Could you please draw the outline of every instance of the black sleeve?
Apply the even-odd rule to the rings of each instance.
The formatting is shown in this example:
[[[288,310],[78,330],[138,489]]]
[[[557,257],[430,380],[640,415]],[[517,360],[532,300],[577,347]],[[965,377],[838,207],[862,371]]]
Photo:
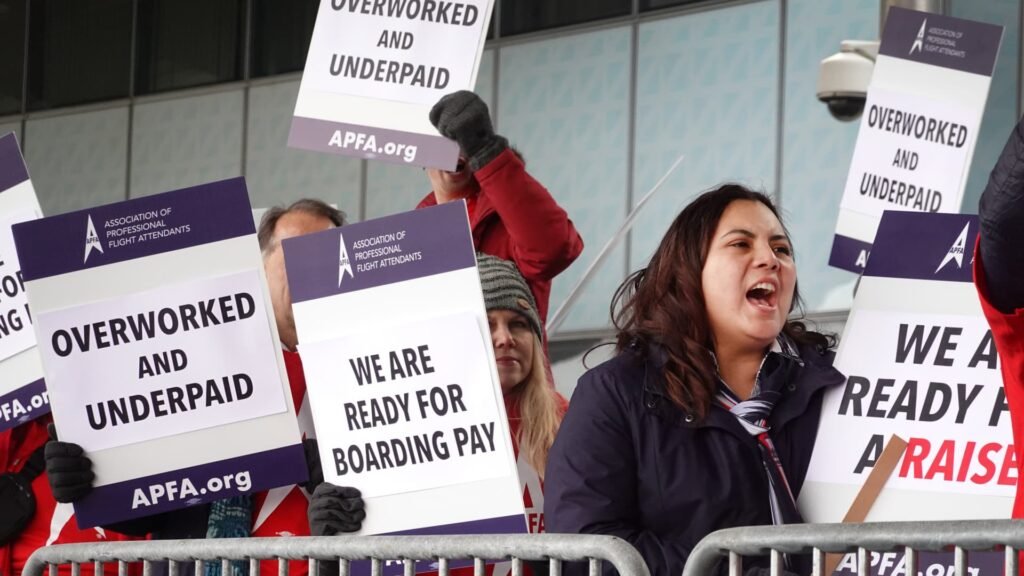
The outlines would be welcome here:
[[[175,510],[116,523],[103,527],[113,531],[132,536],[143,536],[151,533],[155,539],[200,539],[206,537],[210,506],[207,504]]]
[[[622,538],[635,547],[647,563],[652,576],[679,576],[691,550],[683,543],[664,539],[644,525],[637,497],[637,475],[643,473],[638,467],[625,401],[609,390],[604,379],[590,371],[580,379],[549,455],[544,482],[546,532],[554,533],[605,534]],[[563,569],[564,576],[585,576],[588,572],[586,563],[567,563]],[[615,571],[606,563],[601,573],[605,576],[615,576]]]
[[[979,216],[981,233],[979,249],[990,301],[999,311],[1009,314],[1020,308],[1024,308],[1024,119],[1013,130],[990,176],[979,203]]]

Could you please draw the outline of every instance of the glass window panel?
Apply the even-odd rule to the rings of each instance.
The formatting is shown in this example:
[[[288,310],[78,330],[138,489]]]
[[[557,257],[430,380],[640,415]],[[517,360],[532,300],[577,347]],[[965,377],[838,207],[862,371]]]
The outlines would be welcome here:
[[[800,292],[808,312],[849,310],[857,276],[828,265],[843,189],[849,169],[860,122],[845,123],[835,120],[814,94],[820,61],[838,51],[841,39],[878,39],[878,2],[874,0],[845,0],[841,2],[823,2],[819,0],[788,0],[786,11],[786,57],[784,61],[784,100],[781,202],[796,253]]]
[[[145,94],[242,79],[243,58],[242,43],[244,26],[245,0],[138,0],[138,33],[136,63],[136,94]]]
[[[318,10],[319,0],[253,0],[252,76],[260,77],[302,70],[305,64],[306,56]]]
[[[135,104],[131,142],[132,147],[130,184],[132,197],[139,197],[237,176],[242,174],[241,157],[243,125],[244,89],[237,88],[228,91]]]
[[[30,8],[28,109],[35,110],[127,97],[129,90],[132,1],[128,0],[32,0]]]
[[[43,213],[49,216],[123,200],[126,198],[128,126],[128,107],[124,105],[115,108],[30,119],[26,122],[25,138],[21,139],[26,160]]]
[[[567,212],[585,242],[584,251],[574,264],[555,278],[550,295],[549,315],[556,311],[626,215],[631,29],[627,26],[507,46],[499,51],[497,125],[501,133],[525,155],[527,170],[544,186]],[[569,312],[562,327],[550,337],[564,337],[567,332],[608,329],[610,323],[608,303],[626,272],[626,249],[621,244],[610,253]]]
[[[21,111],[24,53],[26,0],[0,0],[0,115],[16,113]]]
[[[501,35],[508,36],[562,26],[587,22],[612,17],[629,15],[633,6],[630,0],[510,0],[502,3]]]

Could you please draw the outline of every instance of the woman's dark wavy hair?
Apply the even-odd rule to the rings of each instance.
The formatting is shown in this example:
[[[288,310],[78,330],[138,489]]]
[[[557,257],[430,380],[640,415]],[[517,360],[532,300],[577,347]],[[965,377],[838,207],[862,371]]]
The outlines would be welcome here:
[[[764,194],[736,184],[724,184],[697,197],[674,220],[646,268],[633,272],[617,289],[611,305],[613,322],[617,330],[616,350],[622,352],[634,347],[647,354],[651,344],[660,345],[668,355],[664,370],[667,396],[682,410],[702,418],[707,414],[717,387],[717,372],[709,350],[713,350],[713,340],[702,288],[702,272],[713,235],[724,212],[731,203],[738,200],[757,201],[768,207],[781,223],[781,217],[770,199]],[[799,343],[813,344],[822,352],[835,346],[835,338],[808,330],[802,322],[791,319],[782,330]],[[792,309],[802,309],[799,292],[795,285]]]

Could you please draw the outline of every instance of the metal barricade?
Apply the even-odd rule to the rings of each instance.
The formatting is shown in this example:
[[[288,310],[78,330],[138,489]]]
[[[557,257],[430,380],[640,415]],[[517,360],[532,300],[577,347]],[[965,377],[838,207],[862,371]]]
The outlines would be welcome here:
[[[144,541],[55,545],[38,549],[27,561],[21,576],[42,576],[48,567],[50,576],[56,576],[60,564],[70,564],[72,576],[78,576],[81,564],[94,564],[96,575],[101,575],[105,564],[118,563],[118,574],[125,576],[129,562],[143,562],[143,575],[148,576],[153,572],[153,562],[168,561],[168,576],[184,576],[182,562],[194,563],[194,576],[203,576],[205,562],[222,562],[222,574],[229,575],[229,561],[249,561],[249,576],[260,576],[260,560],[278,559],[278,574],[288,576],[288,560],[309,560],[309,574],[317,575],[319,561],[339,562],[340,576],[350,576],[351,561],[370,560],[370,576],[383,576],[384,560],[400,560],[403,565],[403,576],[414,576],[416,560],[438,560],[438,576],[449,576],[449,560],[473,560],[474,576],[484,576],[486,559],[497,560],[511,559],[511,576],[523,576],[523,561],[548,561],[551,576],[561,576],[562,561],[589,561],[589,576],[599,576],[602,561],[609,562],[621,576],[650,576],[644,560],[632,546],[617,537],[592,535],[541,534],[537,535],[504,535],[303,537]]]
[[[1018,551],[1024,548],[1024,520],[974,520],[965,521],[892,522],[853,524],[812,524],[731,528],[717,531],[703,538],[693,550],[684,568],[683,576],[705,576],[712,573],[719,561],[727,556],[730,576],[743,575],[742,556],[770,556],[771,576],[781,575],[783,554],[810,554],[814,576],[822,576],[826,560],[826,553],[857,553],[857,576],[870,575],[869,552],[898,552],[906,554],[903,574],[919,574],[918,552],[954,552],[954,575],[967,576],[968,552],[1003,550],[1003,574],[1018,574]]]

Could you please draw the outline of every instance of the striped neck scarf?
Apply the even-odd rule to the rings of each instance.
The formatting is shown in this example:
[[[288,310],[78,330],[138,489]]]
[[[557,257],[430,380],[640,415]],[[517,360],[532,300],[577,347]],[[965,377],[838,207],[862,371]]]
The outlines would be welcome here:
[[[762,378],[768,366],[769,370],[781,368],[781,363],[789,359],[794,359],[801,364],[795,344],[786,335],[780,334],[772,348],[765,357],[758,371],[754,389],[749,399],[741,402],[724,381],[720,381],[716,398],[717,402],[735,416],[744,429],[756,439],[769,482],[769,499],[773,523],[777,525],[803,522],[796,505],[796,501],[769,433],[768,417],[782,396],[782,390],[788,382],[786,378]]]

